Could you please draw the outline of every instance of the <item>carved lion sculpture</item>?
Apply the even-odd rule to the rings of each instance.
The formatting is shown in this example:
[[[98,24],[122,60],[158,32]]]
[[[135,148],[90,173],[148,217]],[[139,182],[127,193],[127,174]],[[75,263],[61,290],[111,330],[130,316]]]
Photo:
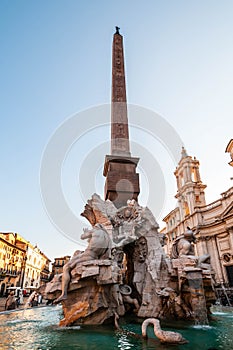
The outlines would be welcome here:
[[[193,231],[188,228],[183,235],[180,236],[176,238],[173,244],[172,248],[172,252],[171,256],[174,260],[175,259],[182,255],[195,255],[194,251],[194,247],[193,243],[194,243],[196,239]]]

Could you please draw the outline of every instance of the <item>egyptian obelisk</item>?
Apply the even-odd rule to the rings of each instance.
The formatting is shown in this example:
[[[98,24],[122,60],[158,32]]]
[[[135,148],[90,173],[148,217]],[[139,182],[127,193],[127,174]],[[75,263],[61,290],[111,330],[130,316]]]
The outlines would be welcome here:
[[[124,57],[123,46],[123,38],[119,31],[120,27],[116,27],[116,31],[113,37],[112,58],[112,87],[111,110],[111,154],[106,156],[103,174],[106,178],[105,187],[105,200],[110,199],[118,209],[119,208],[126,205],[128,199],[134,199],[137,201],[140,190],[139,187],[139,174],[135,172],[139,158],[131,157],[130,149],[129,134],[127,110],[126,88],[125,79]]]

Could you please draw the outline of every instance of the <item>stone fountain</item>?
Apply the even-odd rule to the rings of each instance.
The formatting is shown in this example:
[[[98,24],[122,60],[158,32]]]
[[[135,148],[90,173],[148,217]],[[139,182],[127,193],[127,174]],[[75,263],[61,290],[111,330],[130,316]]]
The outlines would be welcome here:
[[[151,211],[146,207],[142,207],[134,200],[128,200],[127,205],[117,209],[112,202],[108,200],[104,201],[95,193],[88,202],[82,215],[86,217],[92,225],[92,229],[83,231],[82,239],[89,238],[88,246],[84,252],[77,251],[66,265],[63,274],[55,276],[46,288],[46,298],[63,304],[64,319],[59,323],[63,326],[82,324],[102,324],[108,322],[117,321],[119,317],[123,317],[127,313],[132,313],[141,318],[177,319],[187,319],[204,324],[208,322],[208,314],[215,297],[213,286],[213,274],[207,256],[199,257],[193,255],[193,247],[195,236],[191,230],[187,230],[173,245],[173,257],[169,258],[165,255],[162,245],[157,223]]]
[[[60,323],[63,326],[86,324],[91,325],[98,325],[113,321],[118,327],[118,319],[129,313],[138,318],[175,319],[187,319],[200,323],[207,323],[210,307],[215,299],[215,293],[213,287],[213,274],[208,256],[198,257],[194,255],[195,234],[189,229],[174,241],[171,257],[166,256],[163,247],[162,237],[158,231],[158,224],[149,208],[140,206],[138,202],[139,186],[139,175],[135,172],[139,159],[131,157],[130,151],[127,112],[123,49],[123,39],[117,28],[113,41],[112,100],[111,147],[111,154],[105,157],[104,174],[106,178],[105,189],[105,200],[101,199],[99,195],[95,194],[88,201],[82,214],[91,224],[91,229],[84,230],[81,239],[88,239],[88,245],[84,252],[76,251],[70,261],[64,266],[63,274],[55,276],[53,280],[47,285],[45,292],[45,298],[62,304],[64,316]]]

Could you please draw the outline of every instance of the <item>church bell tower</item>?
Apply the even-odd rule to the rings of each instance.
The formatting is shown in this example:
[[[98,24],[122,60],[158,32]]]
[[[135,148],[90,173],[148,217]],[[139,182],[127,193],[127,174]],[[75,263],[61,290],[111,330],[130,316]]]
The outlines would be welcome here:
[[[177,181],[177,193],[175,197],[177,198],[179,204],[180,210],[182,216],[182,220],[189,215],[193,214],[195,210],[194,208],[198,206],[205,206],[206,204],[204,191],[207,186],[202,183],[199,171],[199,161],[195,157],[193,158],[187,154],[187,153],[183,146],[181,154],[181,158],[177,167],[174,173],[176,177]]]

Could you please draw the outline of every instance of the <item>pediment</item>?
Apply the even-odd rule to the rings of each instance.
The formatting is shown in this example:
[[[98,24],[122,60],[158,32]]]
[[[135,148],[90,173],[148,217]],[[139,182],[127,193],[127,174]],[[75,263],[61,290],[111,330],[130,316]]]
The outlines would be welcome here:
[[[225,209],[221,215],[221,219],[225,219],[224,218],[232,215],[233,217],[233,203],[230,203],[226,209]]]

